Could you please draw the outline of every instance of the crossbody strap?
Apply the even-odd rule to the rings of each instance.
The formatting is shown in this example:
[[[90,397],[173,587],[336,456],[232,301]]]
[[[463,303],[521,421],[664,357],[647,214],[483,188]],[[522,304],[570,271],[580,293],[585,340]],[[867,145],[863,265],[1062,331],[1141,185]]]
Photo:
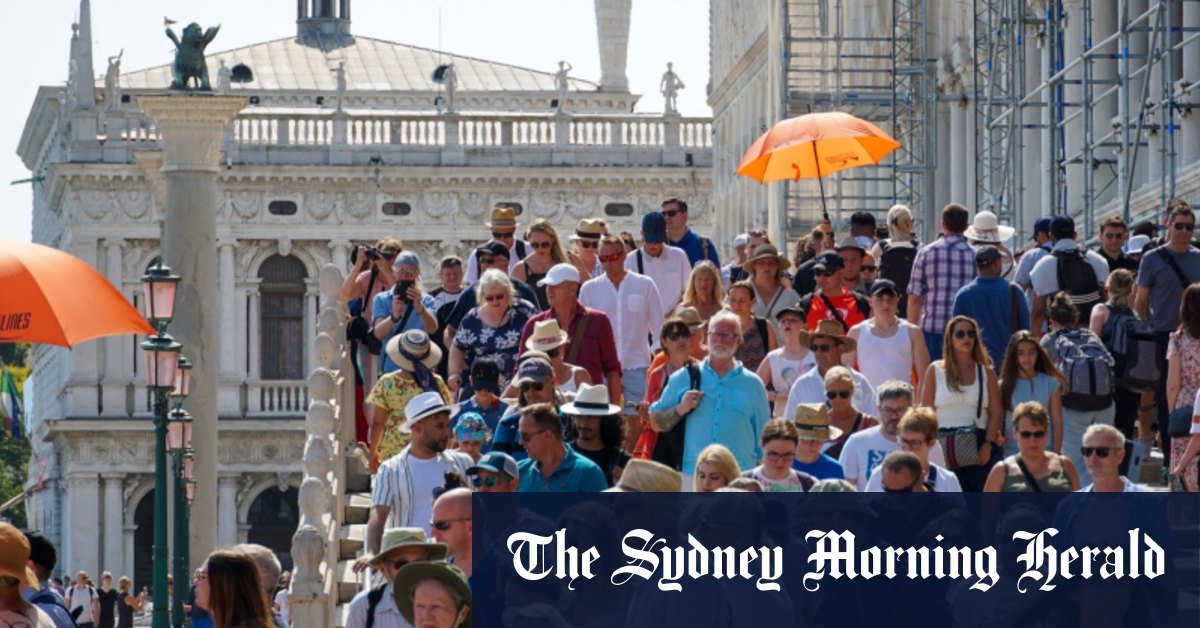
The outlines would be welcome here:
[[[981,364],[977,364],[977,384],[979,388],[978,390],[976,418],[977,420],[982,417],[983,401],[983,391],[986,384]]]
[[[1180,282],[1183,289],[1186,290],[1190,283],[1186,275],[1180,267],[1178,263],[1170,253],[1168,245],[1163,245],[1158,249],[1159,253],[1163,258],[1165,262],[1173,271]]]
[[[1032,491],[1040,493],[1042,491],[1040,487],[1030,471],[1021,458],[1017,455],[1017,465],[1024,476]]]
[[[824,293],[818,293],[818,295],[824,302],[826,304],[829,311],[842,326],[844,333],[849,331],[849,327],[832,302]]]
[[[586,332],[588,324],[590,318],[588,309],[581,305],[578,307],[582,308],[583,316],[582,320],[572,337],[569,349],[566,358],[567,363],[572,364],[576,364],[575,360],[582,346],[582,340]]]

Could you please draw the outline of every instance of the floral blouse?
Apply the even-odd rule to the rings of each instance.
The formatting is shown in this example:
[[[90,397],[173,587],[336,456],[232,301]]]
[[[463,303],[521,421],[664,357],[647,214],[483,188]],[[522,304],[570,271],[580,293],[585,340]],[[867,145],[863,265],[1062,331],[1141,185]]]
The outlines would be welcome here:
[[[533,313],[524,308],[510,307],[498,327],[490,327],[484,323],[479,314],[481,308],[475,307],[463,318],[454,338],[454,346],[460,349],[465,355],[465,365],[473,364],[479,357],[490,357],[497,363],[501,376],[500,389],[505,390],[515,369],[517,358],[520,351],[519,343],[524,326]]]
[[[1192,404],[1200,387],[1200,339],[1194,338],[1182,331],[1171,332],[1167,355],[1168,360],[1175,358],[1181,358],[1181,385],[1175,399],[1175,407],[1184,407]]]
[[[381,375],[365,399],[365,403],[376,406],[378,412],[386,412],[387,422],[379,447],[378,460],[384,461],[400,452],[408,441],[409,435],[400,431],[399,427],[404,421],[405,406],[413,397],[424,392],[410,375],[404,378],[398,377],[402,372],[394,371]],[[439,392],[447,403],[451,402],[450,392],[442,378],[434,374]]]

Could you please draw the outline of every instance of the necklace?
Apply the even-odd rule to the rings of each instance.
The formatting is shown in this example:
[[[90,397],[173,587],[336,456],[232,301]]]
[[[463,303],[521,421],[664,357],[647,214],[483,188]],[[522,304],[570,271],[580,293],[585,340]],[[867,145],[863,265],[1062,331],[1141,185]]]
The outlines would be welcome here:
[[[872,319],[872,326],[878,331],[885,334],[890,333],[898,329],[901,320],[897,317],[890,325],[884,326],[878,323],[876,320]]]

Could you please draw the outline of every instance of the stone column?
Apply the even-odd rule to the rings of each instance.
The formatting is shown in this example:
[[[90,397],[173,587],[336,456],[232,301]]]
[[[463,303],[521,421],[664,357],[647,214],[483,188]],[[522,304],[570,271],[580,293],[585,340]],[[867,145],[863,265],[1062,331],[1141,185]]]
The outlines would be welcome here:
[[[218,480],[218,500],[219,512],[217,524],[217,542],[219,546],[225,546],[237,543],[237,497],[239,475],[221,476]]]
[[[67,360],[70,365],[70,377],[66,389],[66,411],[72,416],[95,417],[99,411],[100,359],[98,342],[85,342],[76,346],[69,352]],[[85,238],[77,241],[70,246],[70,253],[94,268],[104,269],[98,263],[99,240]],[[129,336],[120,336],[128,341]]]
[[[102,416],[126,416],[125,400],[125,386],[129,379],[126,369],[130,363],[127,355],[130,345],[127,335],[104,339],[104,370],[102,386]],[[122,238],[107,238],[105,242],[105,278],[124,294],[123,279]]]
[[[140,108],[157,123],[163,141],[165,197],[162,249],[166,263],[182,278],[178,290],[178,307],[170,331],[183,345],[183,353],[193,362],[193,388],[185,405],[194,418],[193,439],[195,452],[194,473],[197,484],[190,528],[191,564],[199,565],[216,546],[218,427],[217,421],[219,336],[223,333],[218,316],[218,288],[216,222],[218,199],[219,145],[226,126],[246,104],[246,98],[192,93],[137,97]]]
[[[238,241],[232,239],[220,240],[218,247],[218,275],[221,329],[224,333],[220,335],[219,378],[220,384],[218,404],[219,415],[233,415],[239,413],[240,385],[242,379],[237,372],[237,357],[245,335],[237,334],[238,324],[238,303],[235,272],[235,253]]]
[[[959,203],[970,204],[974,202],[974,194],[968,197],[967,177],[965,171],[966,160],[974,157],[967,152],[967,117],[974,114],[964,102],[950,102],[950,131],[951,145],[949,165],[950,175],[950,201]]]
[[[92,574],[98,574],[101,568],[99,547],[100,543],[100,526],[96,525],[101,518],[99,477],[95,474],[79,473],[67,474],[67,515],[64,519],[64,531],[62,544],[66,546],[64,560],[60,560],[60,568],[63,574],[73,574],[79,570],[85,570]]]
[[[626,68],[632,4],[632,0],[594,0],[601,68],[601,91],[627,93],[629,89]]]
[[[1186,166],[1200,160],[1200,106],[1193,106],[1191,113],[1181,119],[1181,136],[1177,144],[1181,152],[1180,158],[1181,166]],[[1193,40],[1183,48],[1182,77],[1191,84],[1191,92],[1180,100],[1200,104],[1200,41]],[[1200,29],[1200,2],[1185,2],[1182,7],[1183,27],[1193,29]],[[1184,31],[1184,38],[1195,37],[1194,33]]]
[[[103,474],[103,539],[100,544],[103,549],[103,560],[101,568],[115,572],[124,569],[124,557],[123,474]]]
[[[1100,139],[1113,131],[1112,120],[1118,113],[1118,91],[1102,99],[1100,95],[1114,86],[1109,83],[1117,79],[1117,59],[1100,56],[1092,60],[1092,76],[1094,83],[1092,90],[1092,141],[1098,144]],[[1092,37],[1093,45],[1115,33],[1117,28],[1116,6],[1107,7],[1105,3],[1092,2]],[[1115,170],[1102,166],[1092,172],[1095,201],[1093,206],[1096,210],[1115,195],[1124,192],[1114,185]],[[1096,146],[1092,156],[1098,160],[1114,160],[1118,157],[1114,148]],[[1113,42],[1100,48],[1102,55],[1115,55],[1119,52],[1118,39],[1114,38]],[[1087,237],[1094,235],[1096,227],[1089,224]],[[1084,234],[1083,224],[1078,233]],[[1114,135],[1114,140],[1120,136]]]

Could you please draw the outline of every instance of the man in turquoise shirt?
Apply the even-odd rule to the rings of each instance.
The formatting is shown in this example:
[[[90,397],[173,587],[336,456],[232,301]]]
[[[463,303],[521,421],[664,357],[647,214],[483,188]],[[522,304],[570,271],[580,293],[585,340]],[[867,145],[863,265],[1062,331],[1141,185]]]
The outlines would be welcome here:
[[[539,403],[523,408],[517,432],[530,457],[518,463],[519,477],[519,492],[600,492],[605,490],[608,486],[602,471],[595,463],[576,452],[563,441],[562,421],[554,407],[547,403]]]
[[[715,443],[723,445],[732,452],[742,469],[756,467],[763,454],[758,438],[771,417],[766,391],[761,380],[733,357],[742,341],[741,323],[737,316],[725,310],[713,316],[708,323],[709,357],[701,363],[700,390],[691,390],[691,380],[686,369],[679,369],[670,377],[660,399],[650,407],[651,426],[658,432],[668,431],[686,417],[686,426],[682,468],[685,479],[693,475],[697,457],[706,446]]]

